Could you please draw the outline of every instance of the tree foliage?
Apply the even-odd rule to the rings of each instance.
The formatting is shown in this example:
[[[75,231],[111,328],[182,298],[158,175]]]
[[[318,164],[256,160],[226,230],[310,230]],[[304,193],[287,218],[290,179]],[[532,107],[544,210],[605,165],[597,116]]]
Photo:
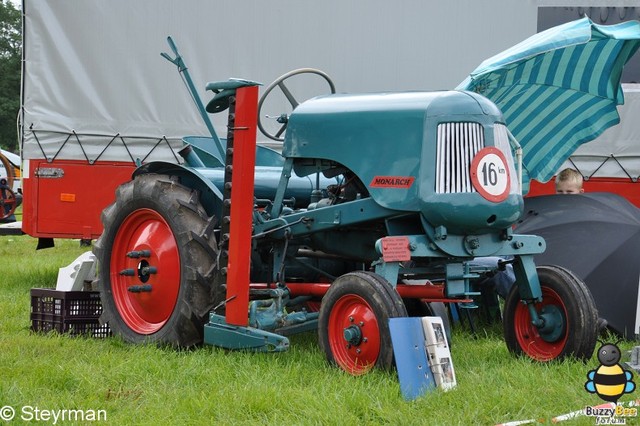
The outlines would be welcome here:
[[[21,35],[22,13],[9,0],[0,0],[0,146],[4,149],[17,153],[18,143],[18,138],[16,122],[20,106],[21,60],[22,34]]]

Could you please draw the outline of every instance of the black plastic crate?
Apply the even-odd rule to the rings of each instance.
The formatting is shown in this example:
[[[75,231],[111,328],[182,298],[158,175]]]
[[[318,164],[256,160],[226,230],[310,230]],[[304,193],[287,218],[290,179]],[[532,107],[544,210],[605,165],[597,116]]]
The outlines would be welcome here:
[[[56,331],[60,333],[67,333],[73,335],[85,335],[93,337],[106,337],[111,335],[108,324],[100,325],[99,318],[102,312],[102,307],[99,292],[87,291],[59,291],[47,288],[33,288],[31,292],[31,330],[38,332]]]

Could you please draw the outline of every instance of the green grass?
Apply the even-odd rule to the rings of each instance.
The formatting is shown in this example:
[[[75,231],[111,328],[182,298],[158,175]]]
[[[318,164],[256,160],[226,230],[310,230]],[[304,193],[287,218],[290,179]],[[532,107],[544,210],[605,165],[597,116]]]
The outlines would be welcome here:
[[[587,372],[599,366],[595,356],[586,364],[570,361],[541,364],[509,355],[497,326],[481,329],[476,337],[459,325],[454,327],[452,354],[459,386],[449,392],[433,391],[409,403],[402,398],[396,373],[377,371],[362,377],[352,377],[327,364],[318,347],[316,334],[310,333],[292,337],[290,351],[276,354],[230,352],[207,346],[188,351],[127,344],[116,338],[94,339],[52,334],[35,334],[30,331],[30,288],[55,286],[58,268],[68,264],[85,250],[78,241],[56,240],[56,248],[35,252],[36,240],[26,236],[3,236],[0,242],[0,407],[8,405],[19,411],[26,406],[50,410],[106,410],[107,424],[246,425],[258,424],[397,425],[489,425],[508,421],[538,419],[550,425],[552,417],[604,402],[583,390]],[[595,424],[595,418],[582,417],[562,424]],[[625,351],[632,348],[636,342],[623,342],[618,345]],[[628,402],[636,397],[634,393],[621,399]]]

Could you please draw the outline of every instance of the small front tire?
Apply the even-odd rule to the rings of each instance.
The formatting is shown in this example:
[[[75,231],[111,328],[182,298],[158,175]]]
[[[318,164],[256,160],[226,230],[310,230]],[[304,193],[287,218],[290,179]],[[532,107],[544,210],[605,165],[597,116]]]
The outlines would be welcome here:
[[[373,368],[392,369],[394,357],[389,325],[389,318],[406,317],[407,313],[401,298],[395,289],[382,277],[370,272],[356,271],[344,275],[335,280],[323,298],[319,316],[319,337],[320,345],[330,363],[335,364],[352,375],[363,375]]]
[[[519,355],[524,354],[535,360],[546,361],[571,357],[585,361],[591,358],[595,348],[598,331],[598,315],[595,303],[589,290],[583,282],[571,272],[559,266],[539,266],[537,270],[542,292],[542,301],[535,304],[536,311],[545,319],[547,324],[541,329],[532,324],[529,310],[526,304],[521,302],[517,286],[513,287],[505,302],[503,325],[505,341],[510,352]]]

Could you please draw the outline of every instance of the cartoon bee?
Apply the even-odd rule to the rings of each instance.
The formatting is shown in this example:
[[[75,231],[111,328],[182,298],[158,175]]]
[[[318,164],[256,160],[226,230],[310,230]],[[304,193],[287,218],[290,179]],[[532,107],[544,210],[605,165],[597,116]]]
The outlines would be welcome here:
[[[588,381],[585,384],[585,389],[590,393],[595,393],[602,399],[610,402],[617,403],[618,399],[625,393],[629,393],[633,392],[635,388],[635,384],[632,380],[632,373],[622,368],[619,364],[621,357],[621,352],[616,344],[606,343],[601,346],[598,351],[598,359],[601,365],[596,370],[590,370],[587,374]]]

